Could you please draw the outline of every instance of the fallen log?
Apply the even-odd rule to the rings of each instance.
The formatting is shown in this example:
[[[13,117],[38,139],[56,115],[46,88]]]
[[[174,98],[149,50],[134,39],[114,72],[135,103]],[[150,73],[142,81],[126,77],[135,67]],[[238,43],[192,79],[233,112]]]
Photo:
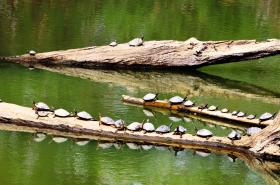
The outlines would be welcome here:
[[[138,132],[122,131],[116,132],[115,128],[103,125],[99,125],[99,121],[86,121],[80,120],[74,117],[63,118],[48,116],[50,117],[44,117],[37,119],[37,116],[31,108],[29,108],[13,104],[1,102],[0,105],[0,123],[4,124],[28,127],[37,130],[43,129],[69,133],[77,135],[82,135],[94,137],[103,137],[118,140],[134,142],[138,142],[164,145],[176,147],[197,147],[211,149],[217,149],[229,152],[237,152],[264,158],[268,158],[272,160],[280,160],[280,152],[278,142],[275,143],[279,150],[270,151],[270,142],[268,149],[264,150],[260,153],[256,150],[252,150],[259,145],[252,141],[252,137],[244,136],[239,140],[232,142],[229,138],[214,136],[208,139],[203,138],[189,134],[184,134],[181,139],[180,136],[169,133],[161,135],[154,133],[145,133],[142,131]],[[263,136],[267,134],[268,130],[271,134],[271,127],[266,127],[270,129],[265,129],[261,132]],[[274,124],[280,125],[280,113]],[[276,136],[279,140],[279,133],[277,130]]]
[[[190,107],[186,107],[182,105],[172,105],[167,101],[162,100],[158,100],[151,102],[146,102],[141,98],[137,98],[124,95],[122,97],[122,101],[126,103],[130,103],[133,104],[146,106],[150,107],[154,107],[166,109],[171,110],[175,110],[175,111],[187,114],[193,114],[202,116],[206,117],[210,117],[215,119],[222,120],[230,122],[243,123],[243,124],[252,125],[260,127],[264,127],[272,124],[274,120],[269,120],[261,122],[260,121],[260,120],[256,118],[254,119],[248,119],[245,117],[240,117],[234,116],[230,113],[223,113],[219,110],[214,111],[210,111],[206,109],[201,110],[196,106]]]
[[[168,68],[172,67],[176,68],[183,67],[200,67],[202,66],[246,60],[275,55],[280,53],[280,39],[269,39],[265,41],[258,42],[255,40],[244,40],[212,41],[200,41],[194,38],[191,38],[186,41],[175,41],[171,40],[163,41],[148,41],[144,42],[143,46],[137,47],[130,47],[127,43],[121,44],[115,47],[107,46],[96,46],[76,49],[72,49],[61,51],[56,51],[41,53],[39,53],[34,56],[28,54],[12,57],[4,57],[0,58],[2,60],[15,62],[32,66],[38,64],[49,66],[65,66],[85,68],[98,68],[102,67],[131,68],[151,67],[156,68]]]

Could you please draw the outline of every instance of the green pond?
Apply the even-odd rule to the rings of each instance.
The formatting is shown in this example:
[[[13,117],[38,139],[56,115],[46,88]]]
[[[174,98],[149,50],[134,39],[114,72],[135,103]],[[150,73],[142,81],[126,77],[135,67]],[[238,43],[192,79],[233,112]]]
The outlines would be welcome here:
[[[146,40],[185,40],[193,36],[203,40],[244,39],[264,40],[268,38],[280,38],[280,0],[265,0],[176,0],[172,1],[164,0],[120,0],[50,1],[44,0],[30,1],[0,0],[0,56],[24,54],[32,48],[38,52],[106,44],[115,39],[119,42],[126,42],[135,37],[144,35]],[[120,101],[122,94],[140,97],[149,92],[160,92],[160,98],[165,99],[175,95],[186,96],[198,103],[206,103],[259,115],[265,112],[277,112],[280,108],[280,73],[279,56],[256,60],[204,67],[195,71],[127,71],[93,70],[82,78],[39,69],[31,70],[21,65],[0,62],[0,98],[5,101],[31,107],[32,100],[43,101],[56,108],[64,108],[70,111],[77,110],[86,110],[96,117],[100,114],[110,116],[115,119],[121,118],[128,122],[148,119],[157,126],[163,124],[184,125],[190,133],[194,133],[195,128],[207,128],[217,135],[224,136],[231,132],[231,128],[218,126],[186,117],[177,117],[171,113],[154,110],[145,110],[141,107],[124,104]],[[77,145],[75,140],[71,139],[59,144],[53,141],[51,136],[40,142],[36,142],[32,134],[16,132],[0,131],[0,183],[5,185],[20,184],[34,185],[43,184],[170,184],[225,184],[229,185],[246,184],[268,184],[272,182],[268,174],[253,169],[239,158],[233,163],[228,156],[217,153],[202,156],[192,150],[179,151],[176,155],[173,149],[156,146],[149,149],[131,144],[103,144],[94,140],[84,146]]]

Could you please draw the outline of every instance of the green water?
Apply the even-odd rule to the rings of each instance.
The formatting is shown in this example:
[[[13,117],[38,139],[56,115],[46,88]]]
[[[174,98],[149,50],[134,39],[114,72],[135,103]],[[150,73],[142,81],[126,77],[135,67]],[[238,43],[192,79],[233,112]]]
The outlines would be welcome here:
[[[184,40],[193,36],[203,40],[240,39],[253,39],[280,38],[280,2],[276,0],[267,1],[257,0],[207,0],[157,1],[143,0],[131,1],[127,0],[89,1],[17,1],[1,0],[0,5],[0,55],[15,55],[24,53],[32,48],[38,51],[46,51],[106,44],[115,39],[123,43],[134,37],[144,35],[146,40],[158,40],[165,39]],[[140,97],[150,91],[159,91],[162,99],[178,94],[183,96],[192,91],[191,98],[199,103],[204,102],[260,115],[264,111],[275,112],[279,110],[280,88],[279,81],[280,77],[279,56],[259,60],[206,67],[196,72],[177,71],[172,73],[166,72],[120,71],[116,73],[105,71],[103,75],[112,75],[111,80],[91,80],[72,77],[37,69],[31,70],[22,66],[0,62],[0,98],[6,101],[30,107],[32,100],[41,100],[55,107],[62,107],[70,111],[75,109],[88,111],[96,116],[100,113],[116,118],[122,118],[128,122],[139,121],[148,118],[156,125],[173,123],[185,125],[190,133],[194,133],[194,127],[211,129],[216,135],[226,136],[231,130],[230,128],[214,127],[201,121],[178,118],[177,122],[171,120],[169,113],[154,112],[152,118],[145,115],[142,108],[121,103],[120,98],[122,94]],[[7,132],[1,131],[0,180],[0,184],[142,184],[266,184],[263,174],[251,170],[241,159],[232,164],[225,155],[213,154],[207,157],[195,156],[191,150],[180,151],[176,157],[171,149],[131,150],[124,144],[121,150],[113,148],[101,149],[96,141],[91,141],[87,146],[79,146],[72,140],[59,144],[53,142],[50,137],[40,143],[34,142],[31,134]],[[149,83],[134,84],[136,80]],[[125,83],[120,81],[126,79]]]

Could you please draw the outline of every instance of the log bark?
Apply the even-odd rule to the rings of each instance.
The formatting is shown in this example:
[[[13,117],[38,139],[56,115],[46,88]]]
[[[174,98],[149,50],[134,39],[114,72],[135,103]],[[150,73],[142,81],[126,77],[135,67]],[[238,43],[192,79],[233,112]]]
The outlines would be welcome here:
[[[39,64],[47,66],[65,66],[87,68],[111,67],[122,68],[144,68],[148,67],[159,68],[168,68],[172,67],[176,68],[187,67],[199,67],[209,65],[239,61],[258,58],[280,54],[280,39],[269,39],[265,41],[259,42],[255,40],[244,40],[212,41],[199,41],[195,38],[191,38],[186,41],[175,41],[171,40],[163,41],[150,41],[144,42],[143,46],[137,47],[130,47],[127,43],[119,45],[115,47],[107,46],[97,46],[75,49],[71,49],[62,51],[58,51],[39,53],[34,56],[30,56],[29,54],[13,57],[2,57],[0,59],[24,64],[33,65]]]

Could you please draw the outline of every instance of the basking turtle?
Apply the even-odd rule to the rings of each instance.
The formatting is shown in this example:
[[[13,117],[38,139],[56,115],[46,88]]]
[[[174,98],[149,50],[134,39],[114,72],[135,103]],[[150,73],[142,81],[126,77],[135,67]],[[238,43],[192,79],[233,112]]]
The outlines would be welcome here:
[[[232,140],[233,143],[234,140],[238,140],[241,139],[241,135],[238,131],[232,130],[232,132],[230,134],[229,133],[227,137],[231,140]]]
[[[207,108],[208,106],[208,104],[202,104],[198,105],[198,110],[202,110],[201,111]]]
[[[241,112],[238,112],[236,116],[238,117],[242,117],[246,116],[246,113],[239,111]]]
[[[136,38],[130,41],[129,41],[128,45],[129,43],[129,46],[133,46],[134,47],[143,45],[144,41],[144,37],[143,36],[140,38]]]
[[[125,130],[126,126],[124,121],[121,119],[118,120],[114,122],[114,127],[117,129],[116,132],[119,130]]]
[[[225,108],[224,108],[220,111],[223,113],[228,113],[229,111],[229,109]]]
[[[251,127],[246,129],[246,134],[249,136],[259,133],[262,129],[258,127]]]
[[[51,112],[45,111],[39,111],[35,110],[35,114],[37,114],[37,119],[40,117],[47,117],[50,113]]]
[[[182,126],[181,127],[180,125],[176,127],[173,134],[176,135],[180,135],[180,138],[182,138],[182,135],[186,133],[187,129]]]
[[[115,41],[117,40],[115,40],[113,41],[108,45],[114,47],[118,45],[119,44]]]
[[[261,121],[265,121],[273,118],[275,114],[276,113],[272,114],[267,112],[263,114],[259,117],[260,122]]]
[[[30,56],[35,56],[36,54],[37,53],[33,50],[30,50],[29,53]]]
[[[101,124],[102,124],[110,126],[115,126],[115,122],[112,118],[108,117],[102,117],[100,116],[99,126]]]
[[[177,105],[183,103],[186,99],[188,97],[183,98],[179,96],[175,96],[169,99],[169,103],[172,105]]]
[[[142,123],[136,122],[134,122],[132,123],[127,126],[127,130],[134,131],[138,131],[142,129]]]
[[[158,127],[155,131],[155,132],[160,134],[169,133],[171,129],[172,125],[172,122],[169,126],[165,125],[162,125]]]
[[[34,100],[33,102],[32,110],[33,108],[33,110],[42,111],[50,111],[50,109],[48,105],[42,102],[37,102],[37,104]]]
[[[97,120],[91,116],[88,112],[83,111],[81,112],[77,112],[79,113],[75,112],[75,113],[78,118],[82,120]]]
[[[196,104],[190,100],[188,100],[184,102],[184,106],[187,107],[192,107]]]
[[[208,106],[208,110],[211,111],[215,111],[219,108],[213,105],[212,104],[209,108]]]
[[[68,140],[68,138],[62,137],[53,137],[52,140],[57,143],[62,143]]]
[[[153,124],[148,121],[150,120],[147,120],[147,122],[143,124],[143,128],[142,128],[144,132],[144,134],[147,132],[151,132],[155,131],[155,128]]]
[[[246,117],[246,118],[250,120],[257,118],[256,117],[256,115],[252,114],[251,114]]]
[[[60,108],[61,109],[56,109],[54,112],[54,117],[57,117],[55,116],[60,117],[70,117],[71,115],[67,110]]]
[[[160,93],[152,94],[154,93],[150,93],[146,94],[143,98],[143,100],[146,102],[156,101],[159,94]]]
[[[233,111],[231,114],[234,116],[235,116],[240,112],[238,111]]]
[[[210,131],[206,129],[201,129],[197,131],[196,134],[196,135],[200,137],[207,138],[207,139],[213,136],[213,133]]]

